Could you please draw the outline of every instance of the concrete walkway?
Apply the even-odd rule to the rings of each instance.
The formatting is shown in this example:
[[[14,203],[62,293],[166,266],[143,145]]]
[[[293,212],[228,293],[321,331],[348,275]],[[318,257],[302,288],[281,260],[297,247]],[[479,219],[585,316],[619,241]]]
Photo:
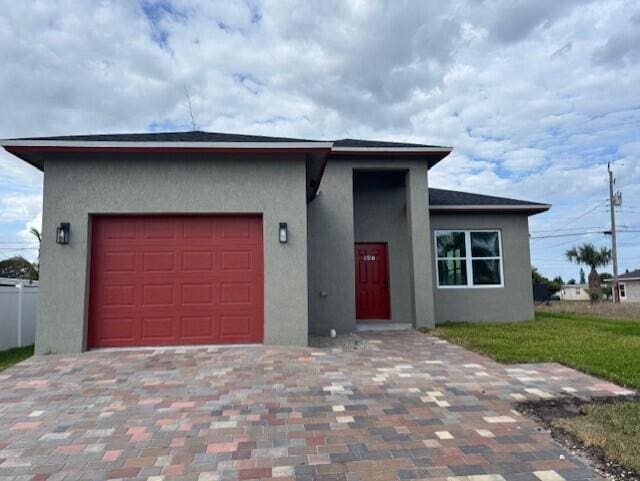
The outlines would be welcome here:
[[[511,401],[564,395],[593,396],[627,393],[621,388],[556,364],[517,365],[505,366],[446,342],[412,331],[362,334],[369,342],[370,350],[358,351],[261,346],[112,351],[97,351],[75,356],[37,356],[0,374],[0,480],[73,480],[128,479],[205,481],[259,479],[298,480],[359,480],[434,479],[453,481],[573,481],[597,478],[595,474],[531,421],[512,410]]]

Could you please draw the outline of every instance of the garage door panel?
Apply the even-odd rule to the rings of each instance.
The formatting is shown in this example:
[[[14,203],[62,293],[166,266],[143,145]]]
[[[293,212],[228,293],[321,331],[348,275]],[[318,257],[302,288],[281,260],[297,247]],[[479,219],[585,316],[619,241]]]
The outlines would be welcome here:
[[[250,335],[252,326],[251,323],[251,316],[247,315],[243,316],[239,315],[233,316],[221,316],[220,328],[222,337],[245,336]]]
[[[174,284],[152,284],[142,286],[142,307],[151,306],[149,307],[160,306],[172,306],[176,303]]]
[[[210,272],[214,270],[216,266],[215,263],[215,254],[209,250],[186,250],[181,253],[182,259],[182,272]]]
[[[101,336],[106,342],[119,341],[133,341],[136,337],[136,323],[134,318],[116,317],[118,318],[104,318],[102,319],[100,332]]]
[[[98,236],[106,240],[114,241],[123,240],[130,240],[136,238],[136,230],[137,226],[135,222],[132,222],[128,219],[123,217],[118,219],[114,218],[107,227],[103,224],[99,225],[95,231]]]
[[[245,250],[228,250],[221,253],[221,272],[238,271],[250,271],[255,267],[253,261],[252,252],[249,248]]]
[[[155,217],[151,216],[143,219],[143,239],[148,240],[159,239],[168,240],[175,239],[176,235],[176,225],[177,223],[175,219],[169,217],[159,216]]]
[[[102,293],[103,295],[102,302],[105,307],[127,307],[134,308],[136,301],[136,285],[127,284],[129,285],[117,285],[105,286]]]
[[[103,267],[105,273],[135,273],[136,269],[136,252],[128,250],[123,252],[109,251],[104,253],[102,261]]]
[[[221,237],[224,239],[239,239],[248,240],[252,238],[251,220],[247,218],[237,217],[239,218],[230,218],[221,225]]]
[[[231,304],[235,305],[247,305],[252,303],[252,284],[249,282],[222,282],[220,285],[220,305],[227,305]]]
[[[166,251],[164,252],[145,252],[142,254],[143,262],[143,273],[164,272],[176,272],[176,253],[172,251]]]
[[[264,309],[262,219],[256,216],[98,216],[93,218],[88,347],[108,346],[167,345],[237,342],[260,342],[263,338]]]
[[[183,223],[183,237],[186,239],[195,240],[200,239],[211,240],[214,238],[215,226],[208,218],[193,218],[188,221]]]
[[[173,317],[142,317],[142,329],[141,336],[143,340],[150,341],[160,341],[170,343],[175,337],[173,323]]]
[[[213,307],[215,306],[215,300],[214,296],[215,288],[213,283],[192,283],[190,284],[186,283],[182,285],[182,304],[187,305],[203,305]]]
[[[193,342],[205,342],[212,338],[216,331],[214,327],[214,317],[211,315],[204,315],[196,316],[192,315],[190,316],[182,316],[180,324],[181,330],[181,337],[186,340]]]

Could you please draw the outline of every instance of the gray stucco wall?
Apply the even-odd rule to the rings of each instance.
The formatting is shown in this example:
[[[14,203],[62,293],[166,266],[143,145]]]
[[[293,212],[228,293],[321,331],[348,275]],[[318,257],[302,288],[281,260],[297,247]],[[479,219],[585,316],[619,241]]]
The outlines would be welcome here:
[[[519,214],[431,214],[431,240],[435,230],[460,229],[499,229],[502,236],[504,287],[470,288],[462,288],[450,289],[437,287],[435,256],[432,260],[436,324],[451,321],[509,321],[530,320],[534,317],[528,225],[528,216]]]
[[[626,299],[622,299],[622,302],[640,303],[640,280],[636,280],[634,281],[621,281],[625,283],[626,293]]]
[[[47,161],[45,165],[41,276],[36,343],[37,352],[78,352],[86,347],[86,316],[88,301],[89,222],[90,214],[111,213],[258,213],[263,215],[264,236],[265,314],[265,343],[306,345],[308,329],[307,272],[307,229],[304,156],[284,156],[217,155],[214,159],[203,155],[195,157],[176,154],[148,159],[121,156],[117,161],[108,157]],[[55,244],[55,228],[62,221],[71,222],[71,238],[69,246]],[[288,222],[289,242],[283,245],[278,242],[278,222]]]
[[[411,273],[408,231],[406,212],[407,199],[405,185],[406,173],[388,173],[383,173],[356,175],[354,185],[354,228],[355,242],[387,242],[389,270],[389,283],[391,307],[391,320],[395,322],[412,323]]]
[[[404,320],[420,327],[435,325],[431,264],[431,245],[425,233],[429,231],[427,168],[426,161],[395,158],[372,160],[364,160],[360,158],[343,157],[328,162],[320,188],[321,194],[308,205],[309,242],[309,319],[311,332],[326,334],[332,327],[343,333],[355,329],[355,268],[354,245],[356,238],[354,227],[354,209],[353,170],[396,170],[406,172],[406,225],[407,253],[409,269],[408,294],[403,295],[408,307],[400,307],[409,318]]]

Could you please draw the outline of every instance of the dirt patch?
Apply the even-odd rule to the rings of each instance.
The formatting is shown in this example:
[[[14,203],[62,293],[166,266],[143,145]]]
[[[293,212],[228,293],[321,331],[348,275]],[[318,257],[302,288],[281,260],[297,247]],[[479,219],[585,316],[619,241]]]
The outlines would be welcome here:
[[[599,474],[613,480],[640,481],[640,471],[629,469],[608,458],[600,447],[585,446],[575,435],[560,428],[554,424],[555,420],[574,417],[583,415],[581,408],[586,405],[611,404],[632,401],[640,402],[640,395],[636,394],[629,396],[616,396],[585,399],[569,396],[548,400],[517,402],[514,407],[520,412],[532,418],[550,432],[553,438],[578,455],[584,458],[592,467]]]

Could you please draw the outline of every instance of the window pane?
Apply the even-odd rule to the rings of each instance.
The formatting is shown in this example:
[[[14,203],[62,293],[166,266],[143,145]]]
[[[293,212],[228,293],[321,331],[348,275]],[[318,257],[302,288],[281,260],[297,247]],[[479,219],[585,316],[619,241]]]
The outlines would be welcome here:
[[[471,241],[472,257],[500,257],[498,232],[471,232]]]
[[[451,259],[445,260],[438,260],[438,272],[439,284],[440,286],[463,285],[467,285],[466,262],[465,260]]]
[[[500,260],[476,260],[478,259],[472,261],[473,275],[473,281],[474,285],[498,285],[501,283],[500,274]]]
[[[466,257],[465,240],[465,232],[443,232],[437,234],[437,257]]]

